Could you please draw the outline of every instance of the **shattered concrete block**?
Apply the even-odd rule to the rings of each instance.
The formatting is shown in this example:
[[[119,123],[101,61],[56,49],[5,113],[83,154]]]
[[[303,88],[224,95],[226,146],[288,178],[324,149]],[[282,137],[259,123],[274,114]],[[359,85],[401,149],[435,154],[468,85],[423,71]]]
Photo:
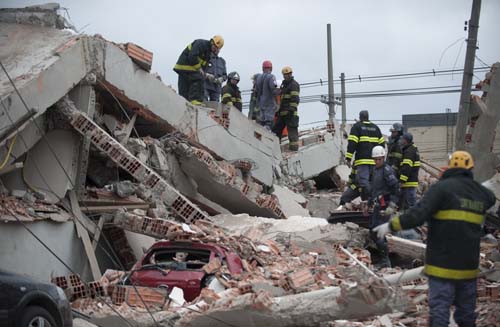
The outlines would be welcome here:
[[[203,268],[204,271],[208,274],[212,274],[218,271],[221,267],[221,263],[220,259],[216,258],[212,259],[211,259],[209,263],[204,265]]]
[[[136,188],[134,184],[130,181],[129,180],[125,180],[120,182],[113,184],[113,189],[118,196],[122,198],[125,198],[134,194],[135,194],[135,190]]]
[[[87,288],[84,284],[79,284],[81,285],[71,286],[67,287],[64,291],[66,296],[67,297],[69,301],[73,301],[77,299],[84,298],[88,297],[90,295]]]

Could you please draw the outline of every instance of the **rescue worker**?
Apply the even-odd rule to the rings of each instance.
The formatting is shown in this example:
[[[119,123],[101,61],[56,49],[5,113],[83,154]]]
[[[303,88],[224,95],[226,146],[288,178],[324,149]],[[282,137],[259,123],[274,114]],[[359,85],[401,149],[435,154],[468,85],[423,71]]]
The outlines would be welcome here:
[[[391,134],[388,141],[388,146],[387,163],[393,168],[396,173],[398,173],[402,159],[402,152],[400,143],[400,139],[403,134],[404,129],[402,124],[398,123],[393,123],[391,130],[390,128]]]
[[[283,78],[284,79],[280,87],[281,100],[279,110],[277,114],[277,120],[273,129],[273,131],[281,141],[283,130],[286,126],[288,130],[289,148],[290,151],[298,151],[299,143],[298,127],[299,123],[298,106],[300,99],[299,95],[300,93],[300,87],[298,82],[294,78],[292,74],[293,72],[291,67],[287,66],[282,69]]]
[[[440,180],[429,189],[419,203],[401,215],[392,217],[390,221],[376,228],[378,237],[383,238],[387,233],[412,228],[427,223],[428,227],[428,239],[426,251],[424,271],[428,277],[429,288],[428,299],[430,310],[429,326],[449,326],[450,306],[455,305],[454,320],[461,327],[468,327],[475,326],[476,280],[479,271],[480,241],[481,232],[485,217],[485,212],[495,204],[495,195],[489,190],[474,180],[472,170],[474,166],[473,159],[469,153],[464,151],[456,151],[451,155],[448,165],[449,169],[444,172]]]
[[[252,90],[250,99],[248,117],[250,120],[254,120],[257,121],[260,116],[260,111],[257,102],[257,95],[256,82],[260,74],[255,74],[251,76],[252,84]]]
[[[388,221],[391,214],[395,212],[399,194],[399,184],[395,173],[391,166],[385,160],[386,152],[383,146],[375,146],[372,150],[372,157],[375,163],[370,178],[371,192],[369,204],[373,206],[373,212],[370,217],[369,226],[370,230]],[[379,239],[375,232],[371,231],[370,236],[376,245],[381,257],[377,265],[380,268],[392,266],[388,255],[388,247],[385,239]]]
[[[420,164],[420,158],[418,149],[413,142],[413,135],[410,133],[404,133],[401,138],[401,149],[403,153],[399,171],[399,179],[401,188],[400,209],[405,210],[412,207],[416,204],[416,191],[418,187],[418,176]]]
[[[224,104],[231,105],[237,108],[241,113],[242,109],[242,104],[241,93],[237,85],[240,80],[240,75],[236,72],[231,72],[228,76],[228,81],[222,90],[222,103]]]
[[[178,75],[178,93],[192,103],[198,105],[202,104],[204,97],[204,82],[206,75],[204,70],[207,65],[210,58],[211,54],[217,55],[224,44],[223,38],[216,34],[212,39],[208,40],[198,39],[189,44],[183,51],[179,57],[177,62],[173,69]]]
[[[262,69],[263,73],[257,78],[256,86],[257,92],[257,103],[260,110],[260,124],[270,130],[272,129],[273,122],[275,111],[277,106],[276,97],[279,93],[275,76],[272,73],[272,62],[268,60],[265,60],[262,65]]]
[[[216,55],[212,54],[205,70],[206,76],[204,83],[205,95],[205,101],[212,101],[219,102],[221,94],[222,83],[226,81],[227,79],[226,63],[224,59]]]
[[[349,185],[342,195],[340,201],[340,209],[346,203],[350,202],[360,195],[363,201],[367,200],[370,193],[369,178],[374,162],[371,156],[373,147],[379,145],[383,147],[385,145],[385,141],[379,128],[377,125],[369,121],[369,112],[363,109],[359,114],[359,121],[352,126],[348,140],[347,152],[345,158],[346,164],[352,168]],[[355,158],[353,164],[351,162],[355,152]]]

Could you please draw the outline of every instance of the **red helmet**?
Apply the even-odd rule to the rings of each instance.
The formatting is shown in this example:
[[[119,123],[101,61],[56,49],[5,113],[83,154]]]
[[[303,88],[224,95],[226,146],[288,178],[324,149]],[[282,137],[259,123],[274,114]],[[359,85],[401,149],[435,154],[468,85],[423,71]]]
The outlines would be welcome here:
[[[272,62],[268,60],[265,60],[262,64],[262,68],[272,68]]]

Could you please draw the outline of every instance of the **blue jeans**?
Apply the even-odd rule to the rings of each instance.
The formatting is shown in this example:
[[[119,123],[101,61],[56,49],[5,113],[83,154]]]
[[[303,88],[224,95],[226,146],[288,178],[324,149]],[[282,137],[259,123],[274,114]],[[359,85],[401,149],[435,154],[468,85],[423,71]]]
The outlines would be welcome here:
[[[401,188],[400,209],[404,210],[408,209],[412,207],[416,204],[417,201],[416,196],[416,187],[404,187],[406,188]]]
[[[477,284],[476,279],[470,280],[452,280],[433,277],[429,276],[428,280],[429,286],[429,306],[430,310],[429,327],[448,327],[451,305],[455,305],[454,319],[459,327],[474,327],[476,316],[475,312],[476,302],[476,296]]]

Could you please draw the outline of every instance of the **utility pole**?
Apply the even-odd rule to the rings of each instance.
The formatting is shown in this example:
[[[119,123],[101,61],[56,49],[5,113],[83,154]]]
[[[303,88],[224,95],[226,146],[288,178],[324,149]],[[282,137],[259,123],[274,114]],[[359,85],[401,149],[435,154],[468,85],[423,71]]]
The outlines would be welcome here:
[[[343,73],[342,72],[340,76],[341,82],[341,96],[342,116],[342,130],[344,130],[346,125],[346,113],[345,86],[345,74]]]
[[[335,117],[334,100],[334,96],[333,73],[332,52],[331,29],[331,24],[327,24],[327,44],[328,66],[328,98],[327,102],[329,109],[329,125],[333,127],[333,121]]]
[[[474,66],[476,48],[480,14],[481,0],[473,0],[471,17],[468,23],[468,32],[467,47],[462,84],[462,85],[456,129],[455,150],[463,150],[465,147],[465,139],[466,127],[469,114],[471,90]]]

